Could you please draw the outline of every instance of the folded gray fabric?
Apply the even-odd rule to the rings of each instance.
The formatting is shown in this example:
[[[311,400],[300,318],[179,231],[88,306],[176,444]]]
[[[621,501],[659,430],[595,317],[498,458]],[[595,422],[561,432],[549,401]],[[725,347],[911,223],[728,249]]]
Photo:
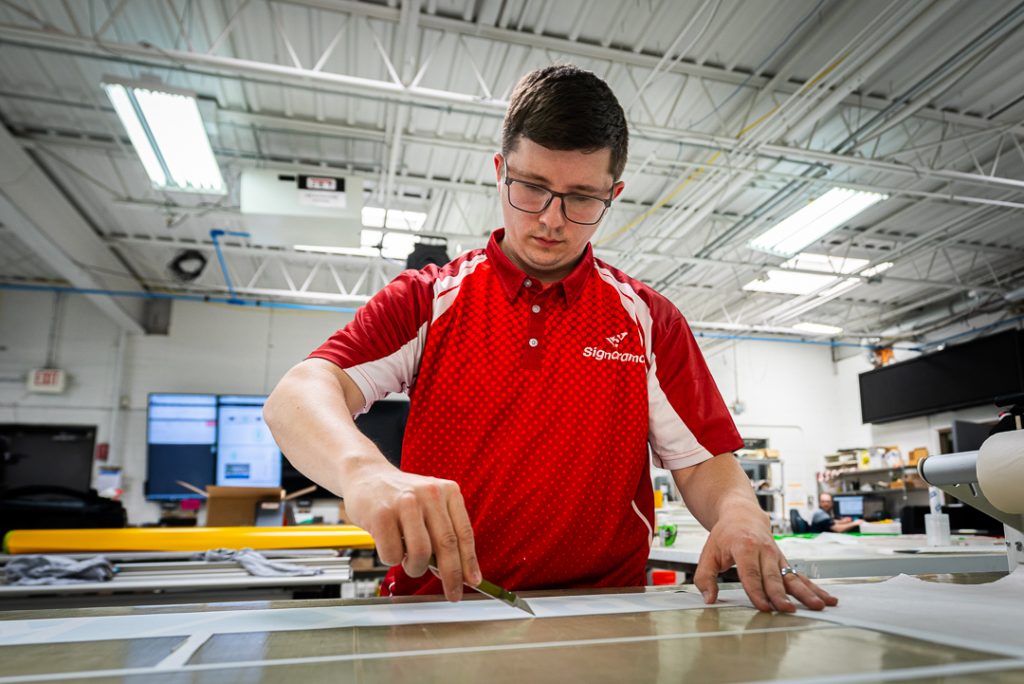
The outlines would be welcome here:
[[[249,547],[241,550],[229,549],[215,549],[193,555],[193,560],[203,560],[208,562],[229,561],[238,562],[250,575],[264,577],[293,576],[309,576],[323,574],[323,569],[302,566],[284,562],[272,561]]]
[[[5,566],[5,584],[24,586],[33,585],[58,585],[111,580],[115,572],[113,566],[106,558],[99,556],[83,560],[75,560],[59,556],[30,555],[14,557]]]

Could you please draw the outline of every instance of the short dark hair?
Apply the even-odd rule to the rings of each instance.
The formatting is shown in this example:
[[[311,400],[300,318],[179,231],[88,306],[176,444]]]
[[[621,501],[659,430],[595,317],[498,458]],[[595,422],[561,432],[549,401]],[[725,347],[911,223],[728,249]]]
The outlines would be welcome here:
[[[591,153],[607,147],[611,150],[610,173],[616,182],[623,174],[628,152],[628,131],[623,110],[608,84],[593,73],[572,65],[552,65],[535,70],[522,77],[513,91],[502,128],[502,153],[505,157],[516,148],[519,137],[524,136],[535,143],[554,150],[577,150]]]

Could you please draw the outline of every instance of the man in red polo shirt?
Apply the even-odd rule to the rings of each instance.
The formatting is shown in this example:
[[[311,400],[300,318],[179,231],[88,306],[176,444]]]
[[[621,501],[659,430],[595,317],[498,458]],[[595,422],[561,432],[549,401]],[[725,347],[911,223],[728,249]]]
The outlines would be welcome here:
[[[623,111],[607,84],[593,74],[571,66],[551,66],[527,74],[515,88],[503,126],[502,151],[493,158],[505,227],[493,232],[486,248],[464,254],[445,266],[404,272],[369,301],[347,325],[286,374],[266,403],[265,417],[283,451],[302,473],[341,496],[353,521],[373,534],[381,560],[392,567],[383,587],[388,594],[441,593],[458,601],[464,582],[475,586],[483,575],[510,590],[643,585],[654,520],[649,452],[657,465],[670,469],[692,513],[711,531],[694,580],[709,603],[717,597],[716,576],[735,563],[745,590],[758,609],[792,611],[789,593],[814,610],[836,600],[787,566],[745,476],[730,453],[743,445],[683,316],[665,297],[594,257],[589,242],[613,200],[622,192],[628,132]],[[389,393],[408,391],[411,403],[399,471],[355,427],[352,418]],[[439,577],[427,572],[430,555],[436,556]]]

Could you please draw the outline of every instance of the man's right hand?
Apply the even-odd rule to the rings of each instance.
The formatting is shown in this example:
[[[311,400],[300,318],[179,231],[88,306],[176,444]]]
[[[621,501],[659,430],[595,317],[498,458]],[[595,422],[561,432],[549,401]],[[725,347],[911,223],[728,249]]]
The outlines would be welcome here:
[[[420,578],[427,570],[431,555],[435,556],[446,598],[451,601],[461,600],[463,583],[476,587],[482,579],[476,555],[472,526],[458,484],[453,481],[407,473],[387,464],[373,464],[354,476],[345,486],[345,508],[353,523],[368,531],[374,539],[379,557],[388,567],[401,563],[408,576]]]
[[[353,522],[373,535],[381,561],[392,566],[401,563],[409,576],[418,577],[427,571],[430,555],[434,554],[447,599],[455,601],[461,599],[463,582],[475,587],[481,581],[472,527],[457,483],[403,472],[388,463],[375,444],[359,431],[351,417],[366,407],[366,398],[348,373],[329,361],[315,358],[303,361],[287,372],[264,405],[264,416],[283,452],[306,476],[344,498],[346,510]]]

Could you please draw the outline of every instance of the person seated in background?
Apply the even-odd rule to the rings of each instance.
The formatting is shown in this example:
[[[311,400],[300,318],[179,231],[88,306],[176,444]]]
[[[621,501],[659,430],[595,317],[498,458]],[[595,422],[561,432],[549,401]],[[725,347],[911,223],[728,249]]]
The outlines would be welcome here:
[[[811,532],[846,532],[860,527],[861,521],[849,517],[835,518],[834,504],[832,495],[823,491],[819,496],[819,508],[814,512],[811,523]]]

